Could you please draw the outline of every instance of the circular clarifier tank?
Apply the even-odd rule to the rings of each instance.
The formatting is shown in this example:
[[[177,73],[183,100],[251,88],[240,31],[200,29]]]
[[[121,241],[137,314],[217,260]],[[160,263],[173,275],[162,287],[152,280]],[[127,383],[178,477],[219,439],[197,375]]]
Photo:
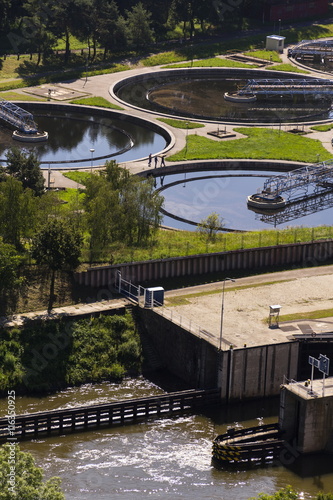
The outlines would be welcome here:
[[[329,119],[331,115],[331,102],[324,99],[304,100],[296,97],[291,100],[279,95],[272,99],[248,100],[244,102],[237,102],[224,99],[226,95],[231,95],[247,83],[249,79],[281,78],[281,73],[274,71],[263,71],[242,69],[206,68],[193,68],[180,70],[169,70],[127,78],[116,83],[111,92],[114,97],[128,105],[144,109],[151,112],[207,120],[252,123],[272,123],[308,121],[316,119]],[[283,78],[302,79],[305,75],[283,73]]]
[[[225,231],[246,231],[288,227],[301,225],[311,227],[331,224],[333,212],[333,200],[330,193],[325,197],[314,197],[308,205],[301,201],[300,207],[296,204],[277,210],[254,210],[248,207],[247,200],[248,196],[262,188],[265,180],[269,177],[294,168],[291,164],[279,165],[273,162],[266,162],[246,161],[243,166],[241,161],[233,162],[208,162],[203,166],[199,164],[193,165],[191,171],[187,170],[185,165],[177,165],[181,173],[174,172],[155,178],[155,186],[164,197],[163,216],[163,225],[171,227],[188,230],[195,230],[197,225],[211,213],[216,212],[223,220]]]
[[[20,143],[12,138],[12,130],[4,125],[0,125],[0,155],[1,161],[5,161],[6,151],[12,147],[21,147],[35,152],[41,164],[41,168],[47,168],[49,164],[58,168],[66,168],[89,167],[92,161],[91,150],[94,150],[93,161],[95,166],[102,164],[108,159],[115,159],[119,162],[130,161],[146,157],[150,154],[157,154],[166,148],[171,142],[171,136],[165,128],[141,119],[113,111],[82,106],[23,103],[19,105],[32,112],[40,130],[46,130],[48,134],[48,141],[41,143]]]

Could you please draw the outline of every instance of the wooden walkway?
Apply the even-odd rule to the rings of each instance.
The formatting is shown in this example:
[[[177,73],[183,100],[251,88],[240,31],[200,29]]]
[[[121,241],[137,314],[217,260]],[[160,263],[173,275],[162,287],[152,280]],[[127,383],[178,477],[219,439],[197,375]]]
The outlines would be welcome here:
[[[40,437],[44,437],[95,429],[127,424],[154,418],[168,417],[198,410],[218,404],[220,400],[220,392],[217,388],[210,390],[191,390],[144,398],[134,399],[76,408],[55,410],[15,416],[15,418],[0,418],[0,442],[10,442]]]

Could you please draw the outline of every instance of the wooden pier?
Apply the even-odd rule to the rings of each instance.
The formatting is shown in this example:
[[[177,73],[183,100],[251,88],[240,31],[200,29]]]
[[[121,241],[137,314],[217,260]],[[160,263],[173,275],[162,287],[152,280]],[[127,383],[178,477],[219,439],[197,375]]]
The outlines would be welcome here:
[[[169,417],[189,412],[195,412],[220,403],[220,392],[217,388],[211,390],[191,390],[144,398],[134,399],[75,408],[48,411],[10,417],[0,418],[0,442],[20,440],[44,437],[95,429],[127,424],[155,418]]]

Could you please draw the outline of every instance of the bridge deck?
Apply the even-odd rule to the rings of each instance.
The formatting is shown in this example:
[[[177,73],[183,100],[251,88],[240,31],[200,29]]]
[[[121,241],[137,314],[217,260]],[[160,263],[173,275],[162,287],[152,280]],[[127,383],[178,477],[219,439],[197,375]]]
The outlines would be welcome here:
[[[328,57],[326,56],[333,57],[333,40],[303,40],[288,51],[289,57],[297,58],[297,57],[306,55],[315,56]]]
[[[287,96],[299,95],[308,96],[313,95],[317,96],[324,95],[330,96],[333,95],[333,80],[325,79],[253,79],[248,81],[246,85],[237,91],[237,95],[246,95],[250,94],[255,95],[278,96],[289,95]]]
[[[13,103],[0,98],[0,118],[14,126],[18,128],[21,132],[28,133],[37,133],[37,126],[35,122],[32,114],[21,108]]]

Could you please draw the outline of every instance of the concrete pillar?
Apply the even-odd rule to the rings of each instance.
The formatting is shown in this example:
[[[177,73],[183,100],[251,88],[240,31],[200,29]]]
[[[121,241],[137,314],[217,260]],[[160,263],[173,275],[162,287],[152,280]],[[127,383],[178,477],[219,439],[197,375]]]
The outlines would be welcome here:
[[[285,439],[289,441],[293,440],[295,446],[300,453],[311,453],[323,451],[333,452],[333,376],[325,380],[325,395],[323,395],[323,383],[322,379],[314,380],[312,388],[310,382],[297,382],[283,386],[281,390],[280,399],[280,410],[279,423],[280,427],[285,433]]]

